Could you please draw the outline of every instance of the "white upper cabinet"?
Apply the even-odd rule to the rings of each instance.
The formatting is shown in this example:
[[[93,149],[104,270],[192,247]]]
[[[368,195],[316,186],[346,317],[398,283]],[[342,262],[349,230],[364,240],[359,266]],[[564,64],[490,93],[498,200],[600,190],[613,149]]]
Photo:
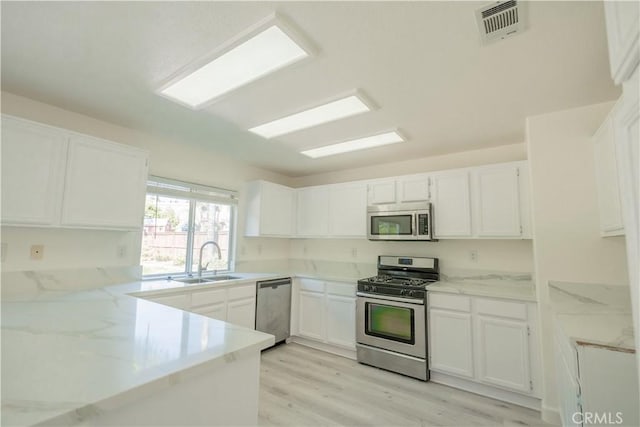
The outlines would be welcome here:
[[[295,190],[291,188],[265,181],[253,181],[246,185],[246,211],[245,235],[250,237],[265,236],[290,237],[294,234]]]
[[[389,204],[396,203],[396,183],[395,179],[391,179],[382,181],[372,182],[368,184],[368,205],[385,204]]]
[[[475,208],[476,234],[480,237],[520,237],[522,233],[520,205],[519,165],[515,163],[510,163],[472,169],[472,175],[475,187]]]
[[[2,224],[54,225],[59,221],[67,142],[66,134],[55,129],[4,116],[2,120],[2,193]]]
[[[84,136],[73,136],[69,142],[69,147],[61,224],[69,226],[80,226],[123,229],[136,229],[142,226],[146,188],[148,162],[146,152],[106,141]]]
[[[626,80],[632,75],[640,59],[640,3],[637,1],[605,1],[604,4],[608,39],[611,73],[613,79],[616,84],[620,84]]]
[[[367,189],[365,183],[356,183],[352,184],[344,184],[334,185],[329,187],[329,235],[336,237],[366,237],[366,225]]]
[[[326,237],[329,233],[329,186],[321,186],[317,187],[308,187],[297,190],[297,235],[301,237]]]
[[[54,227],[111,229],[129,230],[142,228],[148,168],[147,152],[136,148],[90,137],[24,120],[3,116],[2,187],[3,223],[26,226],[35,225]]]
[[[404,177],[398,180],[397,184],[398,188],[398,202],[416,202],[427,201],[430,199],[429,190],[429,179],[427,175],[422,175],[415,177]]]
[[[611,236],[624,234],[624,227],[622,218],[622,214],[618,181],[618,171],[615,150],[613,116],[614,111],[607,118],[594,136],[593,140],[597,190],[598,194],[598,201],[600,217],[600,231],[603,236]]]
[[[460,238],[472,236],[471,223],[470,189],[469,182],[469,173],[466,169],[462,171],[442,172],[431,174],[431,198],[433,205],[433,220],[434,224],[433,229],[436,238]]]
[[[370,182],[368,185],[368,205],[401,203],[408,202],[429,201],[429,177],[425,174],[415,176],[405,176],[392,179]]]

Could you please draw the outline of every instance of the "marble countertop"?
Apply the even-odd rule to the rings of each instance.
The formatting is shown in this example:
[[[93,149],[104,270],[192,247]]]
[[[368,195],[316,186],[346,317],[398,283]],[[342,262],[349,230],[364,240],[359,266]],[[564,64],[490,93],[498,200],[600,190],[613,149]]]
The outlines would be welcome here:
[[[536,302],[535,288],[532,280],[530,274],[524,273],[520,274],[516,273],[497,273],[480,273],[473,275],[468,274],[464,275],[458,274],[441,274],[441,281],[435,283],[428,286],[427,290],[430,292],[443,292],[463,295],[491,297]]]
[[[635,351],[636,347],[633,332],[633,325],[629,291],[628,287],[624,286],[562,282],[550,282],[549,286],[551,306],[561,329],[574,345],[594,345],[622,351]]]
[[[275,342],[273,336],[131,296],[132,292],[163,291],[187,287],[182,283],[165,281],[152,282],[136,281],[95,289],[72,292],[48,289],[40,284],[26,293],[2,300],[2,425],[67,424],[82,417],[82,414],[162,390],[201,369],[209,369],[270,346]],[[273,274],[233,274],[243,279],[233,282],[221,282],[214,285],[220,286],[282,276]]]

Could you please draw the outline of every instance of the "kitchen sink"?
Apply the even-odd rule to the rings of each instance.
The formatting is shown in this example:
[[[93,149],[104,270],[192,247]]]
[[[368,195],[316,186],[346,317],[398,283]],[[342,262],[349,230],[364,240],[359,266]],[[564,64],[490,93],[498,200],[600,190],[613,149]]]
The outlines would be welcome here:
[[[222,275],[218,276],[214,276],[199,278],[197,278],[171,279],[182,283],[191,284],[208,283],[226,280],[240,279],[240,277],[227,275]]]

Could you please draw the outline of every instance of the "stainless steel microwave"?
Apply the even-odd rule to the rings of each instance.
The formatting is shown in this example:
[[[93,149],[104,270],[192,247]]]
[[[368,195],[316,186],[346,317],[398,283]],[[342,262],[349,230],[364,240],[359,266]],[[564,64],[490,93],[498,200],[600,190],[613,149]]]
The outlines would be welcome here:
[[[368,229],[367,234],[369,240],[420,240],[429,241],[434,240],[432,226],[432,208],[430,203],[424,202],[418,202],[414,203],[393,204],[385,205],[372,205],[367,208],[367,223]]]

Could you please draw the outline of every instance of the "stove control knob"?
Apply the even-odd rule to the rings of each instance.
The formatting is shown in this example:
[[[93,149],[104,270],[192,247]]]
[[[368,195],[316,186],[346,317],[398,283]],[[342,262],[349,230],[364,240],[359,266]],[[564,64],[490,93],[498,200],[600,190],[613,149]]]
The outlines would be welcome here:
[[[377,291],[376,290],[376,286],[371,285],[373,286],[370,287],[370,291],[373,292]]]
[[[415,292],[416,291],[410,290],[408,291],[407,291],[406,295],[411,297],[414,296]]]
[[[400,290],[400,295],[402,296],[407,294],[407,290],[403,289]]]
[[[369,291],[370,287],[369,285],[363,285],[363,290],[365,291]]]

